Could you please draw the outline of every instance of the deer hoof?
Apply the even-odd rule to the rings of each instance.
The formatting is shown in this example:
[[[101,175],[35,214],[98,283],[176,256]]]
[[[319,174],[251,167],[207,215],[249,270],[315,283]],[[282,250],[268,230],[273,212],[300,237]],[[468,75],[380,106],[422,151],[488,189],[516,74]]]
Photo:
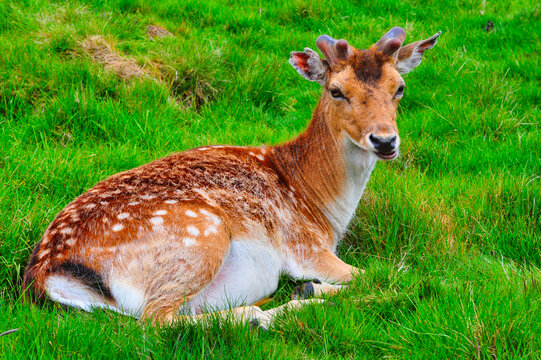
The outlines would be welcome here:
[[[249,321],[250,328],[254,330],[267,331],[270,327],[271,324],[270,321],[271,320],[264,317],[262,318],[253,318],[253,319]]]

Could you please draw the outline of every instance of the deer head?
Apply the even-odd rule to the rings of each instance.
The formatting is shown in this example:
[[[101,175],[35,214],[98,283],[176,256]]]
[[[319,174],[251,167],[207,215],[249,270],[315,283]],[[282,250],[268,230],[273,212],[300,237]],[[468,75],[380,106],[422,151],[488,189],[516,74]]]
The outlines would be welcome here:
[[[419,65],[424,51],[433,47],[436,43],[441,31],[429,38],[402,47],[406,34],[402,28],[394,27],[376,43],[366,50],[356,49],[345,40],[336,40],[326,35],[319,36],[315,44],[324,55],[323,59],[313,50],[305,48],[304,52],[292,52],[289,62],[305,79],[318,82],[325,90],[320,104],[334,130],[343,134],[361,149],[374,154],[381,160],[391,160],[397,157],[400,140],[396,123],[396,110],[399,102],[403,95],[405,84],[401,75],[409,72]]]

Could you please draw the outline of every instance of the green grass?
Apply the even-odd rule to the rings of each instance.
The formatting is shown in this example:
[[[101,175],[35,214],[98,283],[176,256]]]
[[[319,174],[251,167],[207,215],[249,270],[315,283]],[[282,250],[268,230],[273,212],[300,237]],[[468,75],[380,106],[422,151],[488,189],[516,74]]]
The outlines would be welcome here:
[[[277,3],[234,1],[120,1],[0,1],[0,176],[0,292],[0,332],[17,327],[19,331],[0,337],[0,359],[77,357],[82,358],[268,358],[533,359],[541,358],[541,199],[540,62],[541,7],[533,0],[442,2],[301,0]],[[396,162],[377,164],[348,235],[339,250],[342,258],[367,270],[348,290],[332,298],[333,306],[315,306],[279,319],[274,329],[264,333],[226,322],[215,322],[208,328],[179,324],[168,327],[154,327],[114,313],[64,310],[55,305],[32,306],[20,303],[21,276],[32,249],[51,220],[71,199],[108,176],[177,151],[207,144],[258,145],[280,143],[304,129],[321,92],[319,85],[305,81],[287,64],[289,51],[312,47],[317,36],[324,33],[366,48],[394,25],[404,26],[410,42],[444,31],[437,46],[426,55],[422,64],[406,78],[407,88],[398,112],[402,155]],[[123,81],[84,53],[83,39],[101,34],[119,54],[135,60],[149,75],[144,79]],[[284,278],[269,308],[286,302],[294,284]],[[150,41],[145,32],[148,24],[159,24],[175,36]],[[489,20],[495,24],[491,32],[483,29]]]

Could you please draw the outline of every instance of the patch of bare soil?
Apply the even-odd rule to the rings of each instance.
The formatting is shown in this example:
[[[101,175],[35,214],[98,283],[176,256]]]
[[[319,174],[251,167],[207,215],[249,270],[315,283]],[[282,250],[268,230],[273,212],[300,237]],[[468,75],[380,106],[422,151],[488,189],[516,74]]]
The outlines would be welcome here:
[[[148,25],[147,28],[147,34],[151,40],[157,37],[159,38],[170,37],[174,36],[173,35],[173,34],[164,28],[158,25]]]
[[[105,69],[113,72],[118,76],[125,80],[130,80],[134,78],[139,78],[147,75],[146,71],[136,64],[135,60],[127,59],[119,55],[107,41],[101,35],[94,35],[96,36],[91,36],[85,39],[82,44],[84,50],[88,54],[97,62],[104,65]]]

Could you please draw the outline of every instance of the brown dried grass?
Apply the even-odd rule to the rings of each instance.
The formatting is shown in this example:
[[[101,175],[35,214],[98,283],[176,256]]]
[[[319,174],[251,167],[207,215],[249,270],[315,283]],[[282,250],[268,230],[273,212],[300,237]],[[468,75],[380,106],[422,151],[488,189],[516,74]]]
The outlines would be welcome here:
[[[170,37],[174,36],[173,35],[173,34],[164,28],[158,25],[148,25],[147,28],[147,34],[151,40],[157,37],[159,38]]]
[[[148,75],[144,69],[137,65],[135,61],[130,59],[125,58],[119,55],[109,43],[100,35],[95,35],[87,38],[82,42],[82,46],[86,53],[92,57],[97,62],[104,65],[105,69],[114,73],[121,78],[128,81],[134,78],[140,78]]]

